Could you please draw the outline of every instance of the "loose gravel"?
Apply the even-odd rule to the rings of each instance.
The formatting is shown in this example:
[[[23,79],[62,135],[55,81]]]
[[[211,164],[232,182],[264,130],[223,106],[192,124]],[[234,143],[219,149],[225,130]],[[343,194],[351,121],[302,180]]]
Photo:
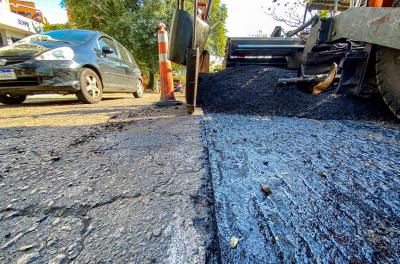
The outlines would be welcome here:
[[[208,112],[222,112],[227,113],[264,115],[277,116],[300,117],[318,119],[344,119],[378,121],[382,121],[396,123],[397,121],[390,112],[380,97],[364,98],[354,98],[350,96],[334,94],[335,90],[333,87],[327,91],[317,96],[313,96],[293,86],[283,87],[276,87],[277,78],[285,78],[296,77],[296,72],[285,69],[260,66],[243,66],[241,67],[230,68],[213,74],[202,74],[200,77],[198,93],[198,103],[202,108]]]

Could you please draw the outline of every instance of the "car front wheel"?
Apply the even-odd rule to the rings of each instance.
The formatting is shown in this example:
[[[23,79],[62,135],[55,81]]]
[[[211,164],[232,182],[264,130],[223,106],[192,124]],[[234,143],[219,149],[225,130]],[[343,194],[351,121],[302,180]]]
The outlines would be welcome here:
[[[4,104],[11,105],[16,104],[20,104],[25,101],[27,96],[25,95],[11,96],[13,95],[0,95],[0,102]]]
[[[81,89],[76,94],[79,100],[85,103],[91,104],[95,104],[101,101],[102,99],[102,92],[103,94],[102,84],[100,79],[98,75],[93,70],[85,68],[81,70],[80,75],[80,87]]]
[[[143,97],[144,89],[144,85],[143,87],[142,81],[139,80],[137,83],[137,88],[135,92],[133,94],[135,98],[139,98]]]

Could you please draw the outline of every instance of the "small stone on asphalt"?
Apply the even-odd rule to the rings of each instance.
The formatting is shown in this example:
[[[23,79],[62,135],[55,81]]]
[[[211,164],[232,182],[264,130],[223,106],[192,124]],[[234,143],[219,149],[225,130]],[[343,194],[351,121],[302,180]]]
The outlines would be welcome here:
[[[239,240],[236,236],[232,236],[230,240],[230,245],[232,248],[236,248],[239,241]]]
[[[20,251],[26,251],[33,248],[35,246],[31,244],[27,244],[29,245],[25,245],[19,248]]]
[[[16,263],[19,264],[27,264],[32,263],[40,257],[40,254],[37,252],[32,253],[26,254],[21,257],[20,257]]]
[[[267,196],[271,194],[272,193],[270,187],[266,184],[261,184],[261,189]]]
[[[161,235],[162,231],[162,229],[160,228],[157,229],[153,231],[153,236],[157,237]]]

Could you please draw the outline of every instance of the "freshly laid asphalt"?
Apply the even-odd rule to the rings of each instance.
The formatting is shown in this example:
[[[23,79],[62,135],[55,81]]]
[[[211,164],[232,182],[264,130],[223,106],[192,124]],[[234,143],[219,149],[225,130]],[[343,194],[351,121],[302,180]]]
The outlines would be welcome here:
[[[333,121],[304,119],[281,117],[248,116],[210,113],[206,115],[207,132],[209,141],[210,163],[216,202],[216,211],[222,263],[398,263],[399,258],[400,230],[400,131],[357,121]],[[230,239],[234,236],[240,239],[235,249],[230,246]],[[261,190],[261,185],[267,185],[271,193],[266,193]]]
[[[256,66],[230,68],[222,72],[202,75],[199,90],[199,102],[205,112],[209,156],[215,199],[215,208],[222,263],[399,263],[400,255],[400,124],[377,98],[356,99],[348,96],[336,95],[332,88],[319,96],[313,96],[293,87],[275,87],[277,78],[294,76],[293,72],[287,70]]]
[[[347,120],[379,121],[385,123],[393,123],[397,124],[397,120],[390,112],[380,96],[368,97],[360,97],[356,98],[339,94],[335,94],[335,88],[332,88],[317,96],[313,96],[294,86],[280,87],[276,85],[278,79],[283,78],[296,77],[296,72],[291,70],[259,66],[242,66],[227,69],[213,74],[201,74],[198,95],[198,102],[205,112],[216,112],[247,115],[278,116],[296,117],[323,120],[336,120],[340,119]]]

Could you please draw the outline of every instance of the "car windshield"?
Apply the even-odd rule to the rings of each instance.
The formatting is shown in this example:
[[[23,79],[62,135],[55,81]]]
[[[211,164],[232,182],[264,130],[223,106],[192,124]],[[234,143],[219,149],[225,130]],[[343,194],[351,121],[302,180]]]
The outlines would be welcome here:
[[[63,42],[74,44],[80,44],[84,43],[89,40],[93,33],[89,31],[71,30],[61,30],[59,31],[52,31],[40,34],[33,35],[23,39],[18,42],[21,43],[30,43],[46,41]]]

